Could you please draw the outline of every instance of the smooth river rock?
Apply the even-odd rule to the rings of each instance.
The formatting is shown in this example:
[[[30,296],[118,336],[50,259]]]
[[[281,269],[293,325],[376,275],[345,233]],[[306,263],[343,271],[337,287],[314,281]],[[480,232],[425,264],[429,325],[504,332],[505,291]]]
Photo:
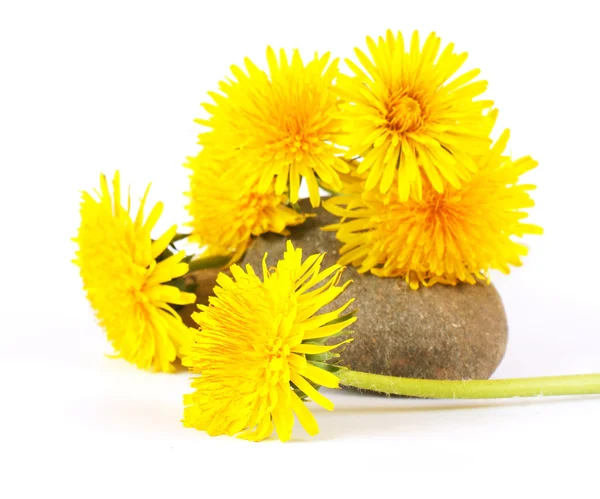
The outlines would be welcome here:
[[[353,369],[371,373],[429,379],[488,379],[499,364],[505,352],[508,334],[506,315],[499,295],[492,285],[476,285],[462,284],[455,286],[439,285],[413,290],[400,278],[383,278],[368,274],[360,274],[351,266],[344,271],[344,279],[353,279],[353,283],[338,300],[338,307],[344,299],[355,297],[354,308],[358,310],[358,320],[352,326],[354,341],[345,346],[339,363]],[[320,208],[313,210],[307,200],[301,200],[300,205],[305,212],[314,212],[317,216],[309,219],[301,226],[291,228],[289,237],[297,247],[303,248],[303,256],[325,252],[324,267],[336,263],[340,243],[335,238],[335,233],[322,231],[320,227],[336,222],[337,218]],[[274,234],[266,234],[256,239],[240,264],[250,263],[259,274],[264,253],[269,252],[268,265],[274,265],[283,254],[287,237]]]
[[[213,289],[216,284],[216,280],[220,270],[214,269],[203,269],[191,273],[187,275],[187,279],[193,281],[195,288],[195,292],[197,299],[196,303],[187,305],[181,308],[178,313],[182,318],[183,322],[189,327],[198,328],[198,324],[191,318],[191,315],[198,310],[198,305],[207,305],[209,297],[213,295]]]

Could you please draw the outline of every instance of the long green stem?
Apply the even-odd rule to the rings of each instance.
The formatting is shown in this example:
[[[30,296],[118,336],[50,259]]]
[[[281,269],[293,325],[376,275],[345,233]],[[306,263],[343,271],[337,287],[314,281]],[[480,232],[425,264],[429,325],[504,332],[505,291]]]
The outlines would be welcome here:
[[[189,272],[193,271],[206,269],[213,268],[219,268],[223,267],[227,265],[231,259],[231,255],[227,256],[214,256],[194,259],[189,262]]]
[[[600,374],[596,374],[489,380],[469,380],[459,381],[415,379],[378,375],[343,369],[337,373],[342,385],[389,394],[426,398],[449,399],[486,399],[520,397],[592,394],[600,394]]]

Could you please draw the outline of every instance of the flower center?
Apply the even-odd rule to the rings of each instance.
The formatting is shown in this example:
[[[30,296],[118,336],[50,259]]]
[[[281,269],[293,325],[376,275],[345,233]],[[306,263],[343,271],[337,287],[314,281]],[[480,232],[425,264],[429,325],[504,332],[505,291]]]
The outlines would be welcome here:
[[[286,126],[287,132],[287,136],[284,140],[285,146],[289,152],[294,153],[301,151],[307,151],[311,145],[310,138],[311,140],[310,134],[306,134],[305,126],[294,121]]]
[[[421,126],[423,122],[422,110],[418,101],[403,93],[396,93],[388,102],[386,108],[387,110],[385,118],[387,122],[388,129],[395,132],[410,132],[418,130]]]
[[[462,224],[465,219],[469,216],[460,197],[447,191],[443,193],[438,193],[432,190],[432,191],[423,204],[423,212],[422,219],[427,220],[429,224],[436,224],[441,227],[449,227],[455,224]]]
[[[266,352],[266,357],[268,364],[267,370],[269,381],[273,384],[284,375],[288,364],[288,358],[290,354],[290,349],[288,345],[281,345],[281,340],[275,345],[267,348]]]
[[[320,131],[319,127],[311,126],[309,118],[304,116],[300,116],[296,115],[287,115],[282,118],[281,122],[276,125],[281,132],[278,138],[272,142],[267,144],[267,148],[273,150],[277,153],[286,155],[301,156],[305,155],[308,151],[315,152],[319,150],[319,142],[327,137],[322,137]]]
[[[240,223],[245,227],[252,231],[259,230],[265,225],[265,217],[271,216],[268,209],[277,206],[281,200],[281,196],[276,195],[271,188],[267,193],[261,193],[256,190],[251,191],[247,196],[245,203],[239,216]]]

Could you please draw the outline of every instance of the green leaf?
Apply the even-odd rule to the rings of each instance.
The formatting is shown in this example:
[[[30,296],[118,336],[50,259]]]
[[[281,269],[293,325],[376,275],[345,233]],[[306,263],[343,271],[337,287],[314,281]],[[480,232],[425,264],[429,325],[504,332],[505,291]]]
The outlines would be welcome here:
[[[171,245],[174,243],[184,239],[188,237],[191,234],[185,234],[177,233],[173,238],[170,243]]]
[[[226,266],[231,260],[231,255],[227,255],[223,256],[216,256],[193,259],[189,262],[189,272],[193,271],[206,269],[213,268],[221,268]]]
[[[157,263],[158,263],[166,259],[174,254],[168,247],[155,259]]]
[[[339,332],[325,337],[305,341],[304,343],[319,345],[324,345],[328,339],[337,337],[342,336],[351,336],[354,334],[354,330],[344,329]],[[350,312],[327,323],[322,327],[326,326],[331,325],[345,321],[357,315],[357,309]]]
[[[326,362],[332,359],[335,359],[340,357],[340,353],[333,352],[329,351],[331,352],[326,352],[319,354],[308,354],[305,356],[307,361],[312,363],[312,362],[316,361],[317,362]]]
[[[167,285],[173,286],[183,292],[187,292],[194,293],[195,289],[195,284],[193,279],[187,279],[183,276],[172,280],[164,284]]]
[[[334,363],[321,362],[315,361],[310,361],[311,364],[324,370],[333,373],[335,373],[345,368]]]

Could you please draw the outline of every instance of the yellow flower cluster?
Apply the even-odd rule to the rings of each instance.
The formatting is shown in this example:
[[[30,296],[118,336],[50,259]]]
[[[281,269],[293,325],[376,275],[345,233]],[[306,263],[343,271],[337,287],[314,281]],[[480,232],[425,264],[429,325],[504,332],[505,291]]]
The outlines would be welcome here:
[[[327,53],[304,62],[297,49],[290,55],[267,48],[265,71],[246,58],[243,69],[232,65],[232,74],[204,106],[208,116],[196,121],[206,128],[198,137],[202,150],[185,164],[191,170],[188,210],[191,217],[189,239],[205,247],[205,259],[194,259],[175,249],[176,226],[154,240],[150,235],[163,209],[159,202],[145,219],[146,190],[134,219],[130,214],[130,198],[123,208],[119,175],[114,176],[112,194],[104,175],[97,195],[83,194],[76,260],[88,298],[118,355],[141,368],[172,372],[177,357],[198,376],[191,381],[194,392],[185,397],[184,424],[217,435],[234,435],[260,441],[275,432],[282,441],[290,439],[295,416],[310,435],[318,433],[317,422],[303,402],[309,398],[329,411],[334,405],[319,391],[320,387],[337,388],[341,380],[362,388],[375,382],[330,362],[336,354],[330,341],[356,320],[352,314],[341,315],[353,300],[321,314],[350,284],[339,285],[343,265],[350,264],[379,276],[404,278],[411,286],[487,282],[491,268],[507,273],[520,263],[528,248],[514,238],[543,231],[526,221],[533,185],[520,183],[520,176],[538,165],[530,156],[514,160],[506,154],[508,130],[494,144],[490,137],[497,114],[492,101],[481,98],[488,83],[477,79],[479,69],[457,74],[467,58],[432,34],[421,44],[417,31],[406,42],[401,33],[388,32],[376,40],[367,37],[367,51],[355,49],[357,61],[345,60],[351,73],[345,75]],[[320,205],[320,187],[337,194],[322,204],[341,220],[329,227],[343,244],[338,264],[322,270],[323,254],[302,259],[302,250],[288,243],[283,259],[270,269],[263,259],[262,280],[251,267],[235,266],[257,236],[270,232],[286,235],[288,227],[302,224],[308,216],[297,211],[301,180],[305,180],[313,208]],[[187,289],[190,270],[222,265],[225,260],[234,265],[220,274],[209,304],[193,315],[200,329],[186,328],[176,307],[195,302],[196,296]],[[413,386],[413,392],[398,387],[388,393],[427,393]]]
[[[370,58],[358,48],[356,54],[362,67],[348,60],[353,76],[340,75],[337,86],[343,101],[344,145],[348,146],[347,157],[358,157],[337,196],[325,203],[326,209],[343,218],[327,229],[337,231],[337,238],[343,242],[340,263],[357,265],[362,273],[368,271],[380,276],[401,276],[415,289],[420,285],[470,283],[488,281],[490,268],[509,273],[509,265],[520,265],[527,248],[513,239],[527,234],[540,234],[540,227],[522,222],[533,202],[528,192],[536,186],[518,184],[520,175],[538,164],[528,157],[515,161],[503,154],[508,138],[507,130],[494,146],[489,137],[497,115],[492,101],[475,99],[485,91],[486,81],[474,81],[480,70],[473,70],[452,78],[466,59],[466,54],[454,54],[452,43],[440,52],[440,39],[432,33],[421,47],[417,31],[406,46],[402,34],[388,31],[385,38],[367,39]]]
[[[233,252],[235,257],[241,256],[253,237],[269,231],[283,233],[286,227],[302,223],[305,217],[293,211],[289,204],[297,202],[301,177],[307,181],[312,205],[317,207],[320,201],[317,177],[341,189],[338,172],[349,172],[348,164],[338,156],[344,151],[337,145],[341,131],[337,96],[332,83],[338,74],[337,61],[329,62],[329,54],[317,56],[305,65],[298,51],[294,51],[290,60],[282,49],[278,57],[270,46],[267,51],[268,73],[260,69],[248,59],[245,60],[245,70],[232,65],[233,80],[219,83],[220,93],[210,93],[214,103],[203,105],[210,117],[196,121],[209,129],[198,137],[204,151],[186,164],[193,171],[188,209],[192,217],[191,227],[194,239],[208,246],[210,253]],[[226,219],[236,218],[233,224],[221,223],[216,226],[210,223],[218,213],[227,214]]]
[[[477,79],[479,69],[458,74],[468,55],[455,52],[453,44],[442,46],[440,38],[432,32],[422,45],[417,31],[406,41],[401,33],[387,32],[383,38],[367,38],[367,52],[355,48],[356,60],[345,60],[351,74],[339,72],[337,60],[330,63],[328,53],[305,64],[296,50],[290,58],[282,50],[278,57],[270,47],[267,51],[267,72],[245,59],[245,70],[233,65],[233,78],[221,83],[210,104],[204,104],[208,117],[197,121],[208,129],[198,136],[204,151],[187,163],[193,172],[189,206],[193,239],[209,248],[209,253],[231,253],[236,260],[245,252],[253,237],[266,232],[285,233],[286,227],[302,223],[305,217],[288,205],[297,201],[301,176],[307,180],[312,206],[320,204],[319,186],[342,195],[324,205],[345,219],[333,227],[344,244],[341,263],[352,263],[381,276],[403,276],[413,287],[422,284],[469,282],[486,279],[488,269],[495,268],[508,272],[508,264],[519,265],[526,248],[511,239],[540,229],[518,222],[532,202],[525,189],[514,186],[524,169],[510,166],[522,164],[502,155],[504,138],[494,148],[490,136],[497,114],[491,100],[481,98],[488,82]]]
[[[541,233],[540,227],[522,222],[527,215],[522,209],[532,206],[533,202],[528,192],[536,186],[518,184],[520,175],[538,165],[528,156],[515,161],[502,155],[508,139],[507,131],[487,154],[475,158],[479,172],[460,189],[447,184],[441,194],[426,180],[420,200],[401,201],[394,190],[385,194],[357,189],[349,189],[348,193],[326,201],[325,207],[334,214],[343,218],[341,222],[325,229],[337,231],[337,238],[342,241],[340,264],[354,264],[363,272],[369,271],[380,276],[402,276],[415,290],[421,283],[428,286],[437,283],[456,285],[459,281],[474,284],[479,280],[488,281],[488,271],[494,268],[508,274],[510,265],[520,266],[522,256],[527,254],[527,247],[512,240],[512,236]]]

